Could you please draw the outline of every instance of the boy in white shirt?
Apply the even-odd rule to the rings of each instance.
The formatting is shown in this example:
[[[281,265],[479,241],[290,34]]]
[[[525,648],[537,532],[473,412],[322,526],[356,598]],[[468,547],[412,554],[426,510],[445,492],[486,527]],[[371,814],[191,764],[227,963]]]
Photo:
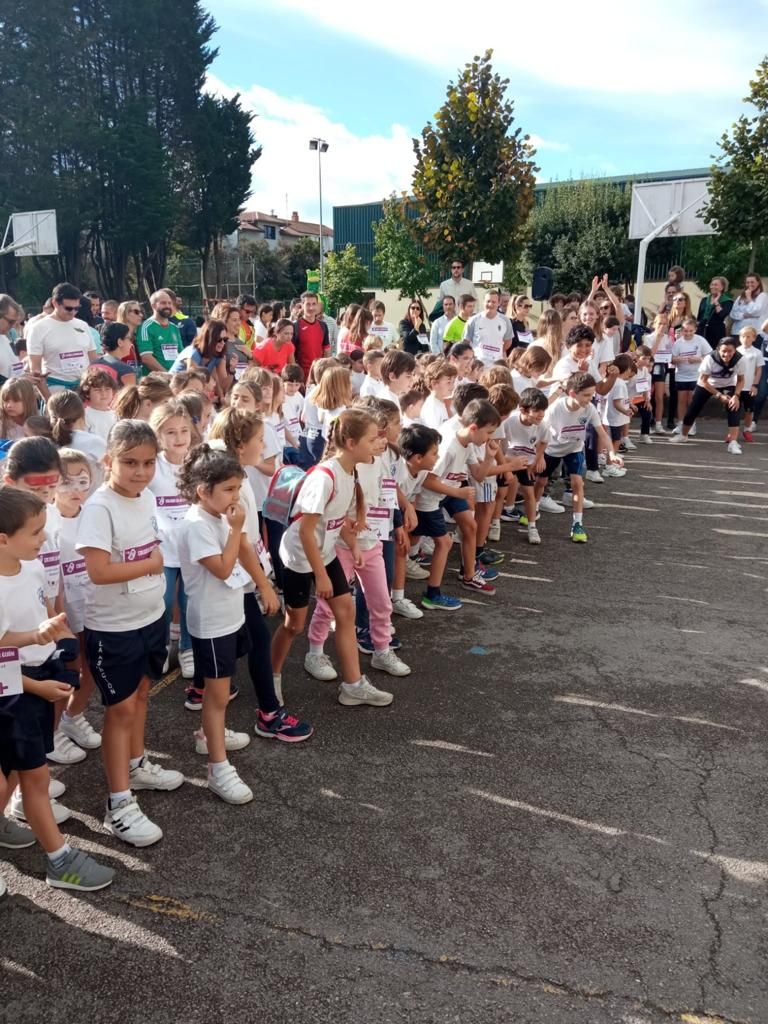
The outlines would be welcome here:
[[[633,410],[629,400],[629,394],[627,382],[636,374],[635,360],[627,353],[618,355],[613,361],[612,365],[618,368],[618,375],[614,377],[615,384],[606,397],[602,416],[602,420],[610,436],[613,452],[618,453],[625,428],[629,424]],[[612,465],[607,465],[602,472],[604,476],[622,475]]]
[[[425,380],[430,391],[422,406],[421,419],[428,426],[439,431],[450,415],[446,403],[450,400],[458,375],[457,367],[444,359],[438,359],[428,365],[425,374]]]
[[[366,379],[361,383],[360,397],[380,397],[385,385],[381,375],[381,366],[385,353],[380,349],[369,349],[363,355],[363,366],[366,372]]]
[[[757,332],[754,327],[747,326],[742,328],[739,333],[740,344],[738,350],[741,357],[739,365],[744,378],[740,398],[741,405],[744,412],[743,435],[745,442],[753,442],[752,428],[754,407],[759,386],[763,372],[764,358],[762,351],[754,345],[757,338]]]
[[[400,397],[412,388],[415,379],[416,363],[415,358],[410,353],[395,349],[391,349],[385,354],[381,364],[381,376],[385,386],[378,393],[376,397],[390,401],[400,408]]]
[[[697,321],[692,316],[683,319],[680,337],[673,343],[671,351],[671,363],[675,368],[675,379],[677,394],[677,412],[678,424],[675,428],[675,433],[680,433],[682,429],[682,422],[687,411],[690,400],[695,388],[701,362],[712,350],[706,339],[696,333]]]
[[[287,431],[295,438],[299,438],[301,431],[301,423],[305,400],[299,389],[304,382],[303,371],[298,364],[287,364],[281,372],[281,378],[284,390],[283,411]]]
[[[398,342],[398,335],[393,325],[384,319],[386,310],[384,303],[380,301],[376,301],[373,306],[373,322],[369,328],[368,334],[380,339],[383,349],[387,350]]]
[[[527,388],[520,395],[518,408],[504,422],[504,443],[507,454],[513,456],[524,456],[528,462],[525,468],[515,471],[507,496],[507,503],[513,504],[518,486],[522,489],[525,516],[527,520],[528,543],[539,544],[541,540],[536,524],[537,514],[537,505],[535,491],[536,473],[544,472],[546,466],[544,454],[549,433],[543,421],[549,406],[547,396],[539,389]]]
[[[590,425],[596,432],[600,445],[608,451],[608,462],[620,466],[624,465],[621,457],[613,452],[609,439],[602,427],[597,411],[592,403],[596,390],[596,381],[589,373],[579,372],[571,375],[564,385],[565,394],[550,406],[544,419],[548,434],[548,442],[545,451],[545,471],[539,472],[535,490],[537,503],[541,497],[548,479],[552,478],[555,470],[562,461],[569,476],[573,495],[573,519],[570,536],[572,541],[584,543],[588,538],[583,526],[584,473],[585,463],[584,449],[587,429]]]

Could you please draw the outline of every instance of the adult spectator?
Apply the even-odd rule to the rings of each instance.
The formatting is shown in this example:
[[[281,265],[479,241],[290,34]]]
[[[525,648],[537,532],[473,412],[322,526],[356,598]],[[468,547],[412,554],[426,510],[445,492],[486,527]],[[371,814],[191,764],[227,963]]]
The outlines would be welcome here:
[[[508,316],[508,308],[512,297],[510,291],[502,287],[499,294],[499,312],[503,315]]]
[[[91,290],[85,292],[83,297],[89,301],[90,309],[92,320],[89,326],[98,327],[103,323],[103,319],[100,313],[101,303],[101,298],[97,292]]]
[[[744,289],[734,302],[731,312],[731,318],[733,322],[733,331],[736,335],[744,327],[753,327],[758,333],[759,344],[762,348],[762,331],[768,312],[768,295],[764,291],[761,277],[754,272],[746,276]]]
[[[704,338],[710,344],[711,348],[716,349],[720,341],[727,333],[726,322],[731,312],[733,305],[733,300],[726,295],[729,283],[726,277],[720,276],[712,277],[709,288],[709,294],[701,299],[697,315],[697,333]]]
[[[281,301],[276,301],[272,303],[272,322],[276,324],[279,319],[287,318],[286,309],[285,304]]]
[[[662,314],[670,315],[672,311],[672,307],[675,296],[681,291],[681,287],[676,282],[668,282],[665,287],[664,298],[663,302],[658,307],[657,313]]]
[[[182,349],[180,330],[173,321],[173,304],[169,291],[161,289],[151,295],[150,300],[153,315],[142,323],[137,335],[137,347],[144,375],[153,371],[168,372]]]
[[[101,317],[104,324],[113,323],[117,321],[117,314],[119,306],[118,302],[115,300],[105,300],[101,306]]]
[[[372,308],[373,320],[372,324],[369,330],[369,334],[379,338],[382,343],[382,348],[386,350],[397,344],[398,336],[396,331],[393,325],[385,320],[386,309],[384,303],[380,301],[375,301]]]
[[[268,337],[273,316],[273,309],[271,303],[262,303],[258,308],[257,318],[254,323],[255,325],[256,343],[262,341]]]
[[[290,319],[295,322],[301,316],[302,310],[302,301],[300,297],[292,299],[290,306]]]
[[[451,261],[451,276],[440,284],[439,291],[439,300],[444,299],[446,295],[451,295],[457,303],[463,294],[468,294],[477,299],[475,288],[471,280],[464,277],[464,263],[460,258],[456,258]]]
[[[23,362],[17,358],[9,334],[19,322],[21,315],[21,307],[9,296],[5,294],[0,294],[0,384],[12,376],[20,376],[23,372]]]
[[[255,297],[249,294],[240,294],[235,301],[240,314],[240,327],[238,333],[239,350],[249,358],[255,339],[255,328],[252,320],[256,314],[257,304]]]
[[[194,320],[182,311],[180,299],[174,291],[170,289],[165,289],[171,298],[173,306],[173,321],[179,329],[181,336],[183,348],[193,344],[197,336],[197,326]]]
[[[325,324],[328,330],[330,348],[332,352],[338,352],[338,347],[339,329],[335,319],[328,314],[325,310],[321,299],[321,309],[320,318]]]
[[[512,342],[511,348],[526,348],[534,342],[534,335],[529,322],[529,318],[533,303],[526,294],[513,296],[509,311],[511,315],[510,325]]]
[[[293,341],[296,361],[301,367],[306,381],[312,364],[317,359],[330,356],[330,344],[328,326],[322,317],[320,302],[316,293],[306,291],[301,295],[302,307],[301,315],[294,323]]]
[[[406,315],[399,323],[399,334],[403,350],[415,356],[430,351],[427,316],[423,305],[420,299],[415,298],[410,301]]]
[[[119,388],[133,385],[137,383],[137,373],[136,366],[126,361],[133,348],[130,329],[127,324],[115,322],[104,324],[101,336],[102,354],[94,361],[94,365],[103,366],[115,379]]]
[[[215,384],[219,399],[223,398],[228,388],[228,382],[225,363],[228,335],[225,323],[219,320],[209,319],[204,325],[192,344],[184,348],[178,355],[170,369],[172,373],[198,369],[204,370]]]
[[[49,392],[74,389],[90,363],[98,357],[98,350],[89,326],[75,317],[80,310],[81,293],[78,288],[70,283],[65,282],[55,285],[52,296],[54,310],[52,314],[35,322],[26,337],[30,367],[35,378],[41,383],[45,379]]]
[[[498,312],[499,294],[496,289],[491,289],[486,292],[483,312],[475,315],[467,322],[464,332],[464,340],[471,344],[475,357],[488,366],[506,357],[512,346],[512,334],[510,322]]]
[[[446,295],[442,302],[443,314],[435,320],[432,324],[430,332],[430,349],[432,353],[442,355],[445,332],[449,324],[456,314],[456,302],[452,296]]]
[[[227,359],[228,365],[236,357],[238,362],[229,366],[230,372],[234,372],[233,366],[246,362],[249,357],[247,353],[242,351],[238,339],[240,324],[240,314],[237,307],[227,302],[223,301],[216,303],[211,312],[211,319],[222,321],[226,326],[228,338],[227,349]]]
[[[137,350],[137,333],[144,318],[143,309],[137,300],[122,302],[118,307],[117,322],[127,325],[130,331],[131,347],[129,354],[124,360],[132,366],[138,377],[140,377],[142,369]]]
[[[448,324],[444,332],[443,341],[445,345],[456,343],[462,340],[464,333],[465,325],[474,314],[476,301],[473,296],[467,294],[460,297],[458,305],[458,310],[457,314]]]

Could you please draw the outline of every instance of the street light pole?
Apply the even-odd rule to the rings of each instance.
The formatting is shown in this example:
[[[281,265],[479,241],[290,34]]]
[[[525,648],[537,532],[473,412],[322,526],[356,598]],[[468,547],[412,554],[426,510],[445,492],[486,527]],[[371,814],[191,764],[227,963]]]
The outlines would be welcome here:
[[[314,138],[309,141],[309,146],[310,150],[316,150],[318,155],[318,176],[319,198],[319,234],[320,264],[319,268],[320,276],[320,292],[323,293],[324,289],[324,247],[323,224],[322,183],[322,175],[321,154],[326,152],[328,148],[328,142],[319,138]]]

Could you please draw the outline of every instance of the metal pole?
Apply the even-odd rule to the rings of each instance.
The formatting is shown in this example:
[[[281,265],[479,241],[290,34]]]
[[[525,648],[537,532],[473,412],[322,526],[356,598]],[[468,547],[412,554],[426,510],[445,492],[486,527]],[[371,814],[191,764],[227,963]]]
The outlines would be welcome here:
[[[324,290],[324,258],[323,221],[322,188],[321,153],[322,147],[319,141],[317,150],[318,154],[318,171],[319,193],[319,217],[320,221],[319,230],[320,264],[319,268],[320,276],[320,293],[322,294]]]

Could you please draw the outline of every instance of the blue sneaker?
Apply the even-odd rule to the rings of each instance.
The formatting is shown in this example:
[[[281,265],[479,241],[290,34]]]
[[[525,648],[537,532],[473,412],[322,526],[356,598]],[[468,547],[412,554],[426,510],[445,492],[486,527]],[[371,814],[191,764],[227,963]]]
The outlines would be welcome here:
[[[505,555],[500,551],[490,548],[486,548],[479,556],[478,560],[484,567],[497,565],[502,563],[504,561]]]
[[[499,572],[497,569],[484,565],[478,561],[475,567],[475,575],[479,574],[486,581],[490,582],[495,580],[499,577]]]
[[[266,738],[275,738],[283,742],[294,743],[301,742],[311,737],[314,731],[309,723],[303,722],[292,716],[283,708],[273,714],[265,714],[259,708],[254,729],[256,735]]]
[[[508,523],[519,523],[521,515],[520,511],[513,507],[509,507],[503,509],[500,515],[500,521]]]
[[[574,523],[571,529],[570,539],[575,542],[583,543],[587,542],[588,537],[582,523]]]
[[[357,631],[356,638],[359,652],[368,655],[372,655],[374,652],[374,647],[369,632],[367,631]]]
[[[402,642],[394,632],[391,636],[389,646],[390,650],[398,651],[402,646]]]
[[[424,593],[421,599],[421,606],[430,610],[457,610],[463,605],[460,599],[441,594],[431,597]]]

